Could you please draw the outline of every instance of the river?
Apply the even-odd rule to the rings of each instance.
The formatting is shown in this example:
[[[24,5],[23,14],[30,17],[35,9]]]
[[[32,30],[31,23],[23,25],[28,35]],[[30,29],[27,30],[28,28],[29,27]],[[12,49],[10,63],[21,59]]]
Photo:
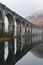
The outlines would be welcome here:
[[[43,43],[41,43],[41,44],[35,47],[26,54],[22,59],[18,61],[15,65],[43,65]]]

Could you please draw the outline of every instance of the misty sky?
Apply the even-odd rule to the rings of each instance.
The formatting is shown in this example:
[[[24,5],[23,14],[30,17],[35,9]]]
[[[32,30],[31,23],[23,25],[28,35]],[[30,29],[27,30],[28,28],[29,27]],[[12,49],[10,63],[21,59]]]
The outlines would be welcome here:
[[[5,5],[9,8],[17,13],[23,17],[27,17],[38,11],[43,10],[43,0],[0,0],[0,4],[1,3]],[[37,58],[32,56],[30,52],[27,54],[27,57],[26,55],[24,59],[23,57],[23,61],[18,63],[18,65],[29,65],[30,62],[30,64],[31,65],[33,64],[34,65],[43,65],[43,60],[41,60]],[[7,30],[7,22],[5,27],[6,27]],[[7,54],[7,51],[6,52]],[[26,62],[26,60],[27,60],[27,61]],[[30,61],[30,60],[31,60],[32,61]],[[36,63],[37,64],[35,64],[35,63]],[[17,64],[16,63],[16,65],[17,65]]]
[[[41,10],[43,11],[43,0],[0,0],[0,4],[1,3],[5,5],[9,8],[17,13],[21,16],[25,18],[26,17],[30,16],[31,15],[38,11],[42,11]],[[6,23],[7,19],[5,19],[5,30],[9,31],[8,30],[8,26],[7,23],[8,25],[7,21]]]
[[[0,0],[0,2],[4,4],[11,9],[23,17],[25,17],[29,16],[35,12],[41,10],[43,10],[43,0]]]

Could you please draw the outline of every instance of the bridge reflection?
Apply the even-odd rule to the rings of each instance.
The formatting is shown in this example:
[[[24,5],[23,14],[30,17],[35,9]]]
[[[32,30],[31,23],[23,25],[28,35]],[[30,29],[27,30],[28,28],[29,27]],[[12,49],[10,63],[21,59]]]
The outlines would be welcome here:
[[[43,59],[43,42],[41,43],[29,51],[32,53],[32,54],[41,59]]]
[[[5,36],[6,38],[7,39],[2,39],[2,42],[0,39],[0,65],[13,65],[24,56],[27,52],[33,48],[41,42],[43,42],[43,27],[36,25],[27,20],[19,15],[8,8],[4,5],[0,3],[0,37],[4,38]],[[5,41],[8,41],[8,49],[9,53],[8,51],[8,56],[6,60],[5,60],[4,56],[5,58],[5,48],[6,50],[5,45],[6,45]],[[6,35],[5,31],[6,33],[5,29],[5,25],[4,20],[5,22],[5,17],[7,17],[9,25],[8,23],[8,31]]]
[[[17,61],[20,60],[27,52],[30,51],[32,48],[36,47],[37,45],[39,45],[40,43],[43,43],[42,37],[40,35],[32,36],[32,38],[33,40],[32,41],[31,40],[28,40],[26,39],[26,44],[23,44],[23,43],[25,43],[25,40],[24,39],[21,41],[23,45],[21,45],[22,46],[22,48],[19,48],[19,45],[17,46],[17,44],[15,45],[15,39],[14,40],[9,40],[9,41],[8,40],[6,45],[6,41],[3,42],[0,42],[0,63],[2,65],[4,64],[4,65],[14,65]],[[6,49],[8,50],[8,53],[5,52]],[[19,39],[19,38],[16,38],[16,43],[17,43],[17,39]],[[28,41],[31,41],[31,44],[30,43],[28,43]],[[17,52],[15,53],[15,51]],[[5,59],[5,57],[7,58]],[[17,48],[15,49],[15,48]],[[7,57],[6,56],[7,55]],[[24,37],[23,37],[24,38]],[[19,40],[18,40],[19,41]],[[5,55],[6,54],[6,55]],[[8,54],[8,55],[7,54]]]

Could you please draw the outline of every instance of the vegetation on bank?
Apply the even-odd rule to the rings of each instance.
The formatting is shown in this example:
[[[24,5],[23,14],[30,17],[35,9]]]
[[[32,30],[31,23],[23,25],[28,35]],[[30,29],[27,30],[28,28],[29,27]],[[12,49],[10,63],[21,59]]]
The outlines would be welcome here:
[[[5,35],[4,36],[0,36],[0,41],[6,41],[11,39],[10,34],[6,32],[5,31]]]
[[[0,37],[0,41],[6,41],[11,39],[12,38],[4,37]]]

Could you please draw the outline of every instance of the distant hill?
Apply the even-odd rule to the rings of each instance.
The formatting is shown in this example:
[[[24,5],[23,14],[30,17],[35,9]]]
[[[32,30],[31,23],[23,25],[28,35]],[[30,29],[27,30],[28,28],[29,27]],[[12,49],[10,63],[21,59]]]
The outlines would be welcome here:
[[[43,26],[43,21],[40,21],[38,22],[33,23],[40,26]]]
[[[41,26],[43,26],[43,11],[39,11],[35,13],[30,16],[26,17],[26,19],[35,24]]]

